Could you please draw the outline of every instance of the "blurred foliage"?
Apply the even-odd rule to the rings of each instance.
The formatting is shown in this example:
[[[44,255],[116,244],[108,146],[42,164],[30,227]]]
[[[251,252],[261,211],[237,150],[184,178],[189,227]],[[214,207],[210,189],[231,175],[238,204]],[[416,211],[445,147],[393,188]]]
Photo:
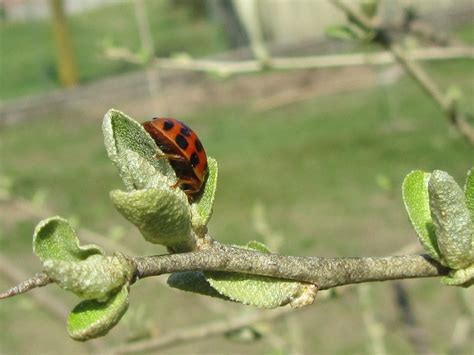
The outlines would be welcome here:
[[[49,21],[29,21],[27,22],[0,22],[0,50],[2,54],[1,67],[2,84],[0,86],[0,100],[59,88],[58,77],[55,67],[56,60],[52,29]],[[140,51],[140,41],[132,2],[121,2],[70,16],[68,20],[81,82],[85,83],[104,77],[140,68],[139,66],[121,61],[110,60],[104,57],[104,51],[107,46],[125,47],[135,52]],[[176,6],[164,1],[155,1],[147,0],[145,2],[157,56],[168,56],[177,52],[186,52],[193,56],[201,56],[217,52],[226,48],[217,26],[197,15],[187,6]]]
[[[207,12],[206,0],[168,0],[169,4],[177,8],[184,8],[188,10],[186,11],[189,11],[191,17],[194,18],[199,17],[204,18]]]

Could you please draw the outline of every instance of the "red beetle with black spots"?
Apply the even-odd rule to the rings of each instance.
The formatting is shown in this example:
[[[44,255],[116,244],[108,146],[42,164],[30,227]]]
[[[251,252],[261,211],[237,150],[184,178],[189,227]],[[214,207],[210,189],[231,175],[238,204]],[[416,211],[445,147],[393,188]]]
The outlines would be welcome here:
[[[206,153],[201,142],[195,132],[182,122],[172,118],[155,118],[142,124],[169,161],[176,174],[178,181],[174,187],[179,186],[186,194],[191,203],[199,194],[208,174],[208,166]],[[160,158],[160,154],[156,157]]]

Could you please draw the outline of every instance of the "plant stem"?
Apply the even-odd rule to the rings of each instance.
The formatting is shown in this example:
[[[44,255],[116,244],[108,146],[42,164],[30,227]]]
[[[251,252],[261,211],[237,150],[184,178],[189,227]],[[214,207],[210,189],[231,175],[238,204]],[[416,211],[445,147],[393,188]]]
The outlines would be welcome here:
[[[355,24],[365,31],[374,33],[374,42],[377,42],[390,51],[396,60],[404,69],[416,82],[434,101],[440,108],[448,121],[453,124],[458,131],[468,140],[470,144],[474,145],[474,128],[466,121],[466,117],[459,110],[455,101],[449,99],[435,82],[423,68],[415,61],[411,60],[408,54],[399,46],[394,42],[386,29],[373,22],[357,9],[350,6],[339,0],[330,0],[333,4],[347,15],[351,22]]]
[[[344,285],[365,282],[412,278],[430,277],[446,275],[448,270],[427,255],[411,255],[382,257],[348,258],[334,258],[287,256],[272,254],[265,254],[250,250],[227,246],[214,242],[211,247],[204,250],[188,253],[140,257],[133,258],[136,268],[136,277],[141,278],[163,274],[183,271],[200,270],[225,271],[269,276],[278,278],[295,280],[315,284],[322,290]]]
[[[24,293],[34,288],[41,287],[45,286],[53,282],[46,274],[41,272],[36,274],[32,277],[24,281],[4,292],[0,294],[0,300],[3,299],[14,296],[19,294]]]

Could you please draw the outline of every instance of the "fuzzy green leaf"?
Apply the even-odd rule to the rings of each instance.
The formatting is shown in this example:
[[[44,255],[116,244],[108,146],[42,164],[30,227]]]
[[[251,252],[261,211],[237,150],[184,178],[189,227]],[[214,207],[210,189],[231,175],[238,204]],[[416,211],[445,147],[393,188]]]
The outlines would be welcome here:
[[[251,305],[261,308],[274,308],[285,305],[296,300],[305,298],[309,294],[305,284],[298,282],[262,276],[237,273],[219,272],[204,272],[209,284],[221,294],[233,300],[244,304]],[[256,250],[260,252],[268,252],[268,248],[262,244],[257,242],[250,242],[245,248]],[[311,302],[301,303],[296,302],[299,306],[311,303]]]
[[[84,341],[106,335],[118,322],[125,313],[128,308],[129,302],[129,294],[128,285],[124,285],[122,289],[111,297],[105,302],[100,302],[96,300],[89,300],[81,302],[73,309],[68,318],[67,325],[67,329],[70,336],[74,339],[80,341]]]
[[[210,286],[202,271],[187,271],[185,272],[177,272],[170,275],[167,281],[168,285],[171,287],[184,291],[196,293],[203,295],[208,296],[229,300],[228,298],[218,293],[215,289]]]
[[[126,219],[139,228],[140,231],[146,240],[152,243],[159,244],[173,248],[176,251],[189,251],[194,249],[194,242],[191,235],[191,216],[189,204],[184,194],[178,193],[175,190],[168,187],[163,187],[127,192],[116,190],[112,191],[110,195],[112,201],[117,209]]]
[[[130,155],[126,154],[126,150],[135,152],[153,166],[157,172],[176,182],[176,177],[172,168],[167,159],[156,159],[156,154],[161,152],[158,148],[153,140],[140,124],[125,114],[115,109],[110,109],[106,114],[103,121],[103,130],[105,146],[109,157],[117,167],[121,177],[127,190],[131,190],[135,189],[134,182],[137,179],[130,175],[131,170],[130,165],[134,163],[129,160]]]
[[[474,224],[474,168],[472,168],[468,173],[466,181],[464,190],[465,196],[466,204],[470,212],[471,218]]]
[[[217,161],[209,156],[208,158],[209,174],[200,197],[195,203],[193,203],[191,208],[192,214],[192,223],[193,227],[198,234],[200,229],[204,229],[212,215],[216,189],[217,185],[218,170]]]
[[[291,302],[294,297],[300,293],[300,286],[298,282],[290,281],[262,276],[244,274],[220,272],[206,272],[205,274],[210,285],[221,294],[237,302],[262,308],[274,308],[285,305]]]
[[[93,299],[104,300],[112,293],[130,281],[133,270],[133,266],[127,258],[120,254],[111,257],[100,255],[93,255],[83,261],[47,260],[43,263],[45,273],[62,288],[72,292],[84,299]]]
[[[435,229],[439,248],[442,257],[450,268],[455,269],[460,269],[474,263],[474,252],[472,247],[473,227],[469,210],[466,205],[462,189],[448,173],[441,171],[435,170],[431,175],[428,186],[431,214]]]
[[[90,255],[105,255],[104,251],[99,247],[95,245],[80,246],[79,241],[74,230],[66,220],[60,217],[56,216],[41,221],[36,227],[33,236],[33,251],[43,262],[47,260],[79,261],[87,259]]]
[[[158,172],[154,166],[147,160],[137,153],[127,149],[121,154],[121,160],[128,163],[123,167],[126,171],[126,175],[129,182],[133,186],[133,190],[138,190],[152,188],[168,187],[173,186],[176,182],[176,178],[171,178]],[[183,191],[179,189],[174,189],[174,193],[185,195]]]
[[[474,284],[474,264],[471,265],[462,269],[456,270],[451,270],[449,276],[442,277],[441,282],[448,286],[452,286],[469,287]]]
[[[428,254],[435,259],[441,262],[442,260],[440,252],[438,248],[435,231],[431,216],[429,204],[428,183],[431,174],[420,171],[413,171],[404,178],[402,189],[404,203],[411,222],[418,236],[420,242]]]

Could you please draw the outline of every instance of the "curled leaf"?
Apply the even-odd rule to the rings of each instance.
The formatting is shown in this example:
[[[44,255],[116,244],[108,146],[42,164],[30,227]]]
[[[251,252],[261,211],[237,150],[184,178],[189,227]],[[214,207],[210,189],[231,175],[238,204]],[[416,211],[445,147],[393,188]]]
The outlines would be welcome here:
[[[78,261],[84,260],[93,255],[105,255],[104,251],[99,247],[95,245],[80,246],[79,241],[74,230],[66,220],[58,216],[55,216],[41,221],[36,227],[33,236],[33,251],[43,262],[47,260]]]
[[[474,263],[474,256],[472,248],[473,226],[469,210],[466,205],[463,191],[455,181],[448,173],[435,170],[431,175],[428,186],[431,214],[435,227],[438,244],[439,249],[443,258],[451,269],[460,269]]]
[[[202,271],[187,271],[185,272],[177,272],[170,275],[167,281],[168,285],[171,287],[184,291],[196,293],[207,296],[219,298],[229,300],[228,298],[218,293],[215,289],[210,286]]]
[[[221,294],[233,300],[244,304],[251,305],[261,308],[274,308],[291,303],[293,307],[298,307],[312,303],[316,294],[314,291],[312,298],[307,296],[311,293],[308,284],[294,281],[286,280],[264,276],[252,275],[239,273],[217,272],[204,272],[209,284]],[[243,247],[261,252],[270,252],[264,244],[254,241]]]
[[[138,227],[141,233],[148,242],[159,244],[172,248],[177,251],[188,251],[194,249],[194,240],[191,234],[191,216],[189,204],[184,194],[179,193],[168,187],[153,188],[128,192],[117,190],[112,191],[110,195],[112,201],[117,209],[125,218]]]
[[[111,257],[100,255],[94,255],[82,261],[46,260],[43,264],[45,273],[62,288],[72,292],[84,299],[95,299],[102,300],[107,298],[112,293],[130,281],[133,267],[127,258],[119,254]]]
[[[472,264],[465,268],[457,270],[452,270],[449,275],[442,278],[442,283],[449,286],[454,286],[469,287],[474,284],[474,264]]]
[[[216,189],[217,185],[218,170],[217,161],[209,156],[208,161],[209,173],[201,195],[197,201],[191,205],[192,219],[192,224],[195,231],[200,235],[199,231],[204,229],[209,221],[212,215]]]
[[[136,153],[153,166],[157,172],[172,180],[176,180],[175,174],[167,159],[156,159],[156,154],[161,152],[153,140],[140,124],[120,111],[111,108],[104,117],[103,124],[104,143],[109,157],[116,166],[127,190],[131,190],[135,189],[134,182],[136,179],[130,175],[130,165],[134,163],[129,161],[130,155],[125,153],[128,150]]]
[[[84,341],[106,335],[119,321],[128,309],[129,301],[129,294],[128,285],[124,285],[121,290],[113,295],[105,302],[100,302],[96,300],[87,300],[80,303],[73,309],[68,318],[67,323],[67,329],[70,336],[74,339],[80,341]]]
[[[126,175],[129,182],[133,187],[133,190],[137,190],[150,188],[167,187],[173,186],[176,182],[176,178],[171,178],[168,176],[161,174],[149,161],[145,159],[139,154],[133,151],[126,149],[121,155],[121,160],[127,164],[122,167],[126,171]],[[185,194],[179,189],[173,189],[177,193]]]

